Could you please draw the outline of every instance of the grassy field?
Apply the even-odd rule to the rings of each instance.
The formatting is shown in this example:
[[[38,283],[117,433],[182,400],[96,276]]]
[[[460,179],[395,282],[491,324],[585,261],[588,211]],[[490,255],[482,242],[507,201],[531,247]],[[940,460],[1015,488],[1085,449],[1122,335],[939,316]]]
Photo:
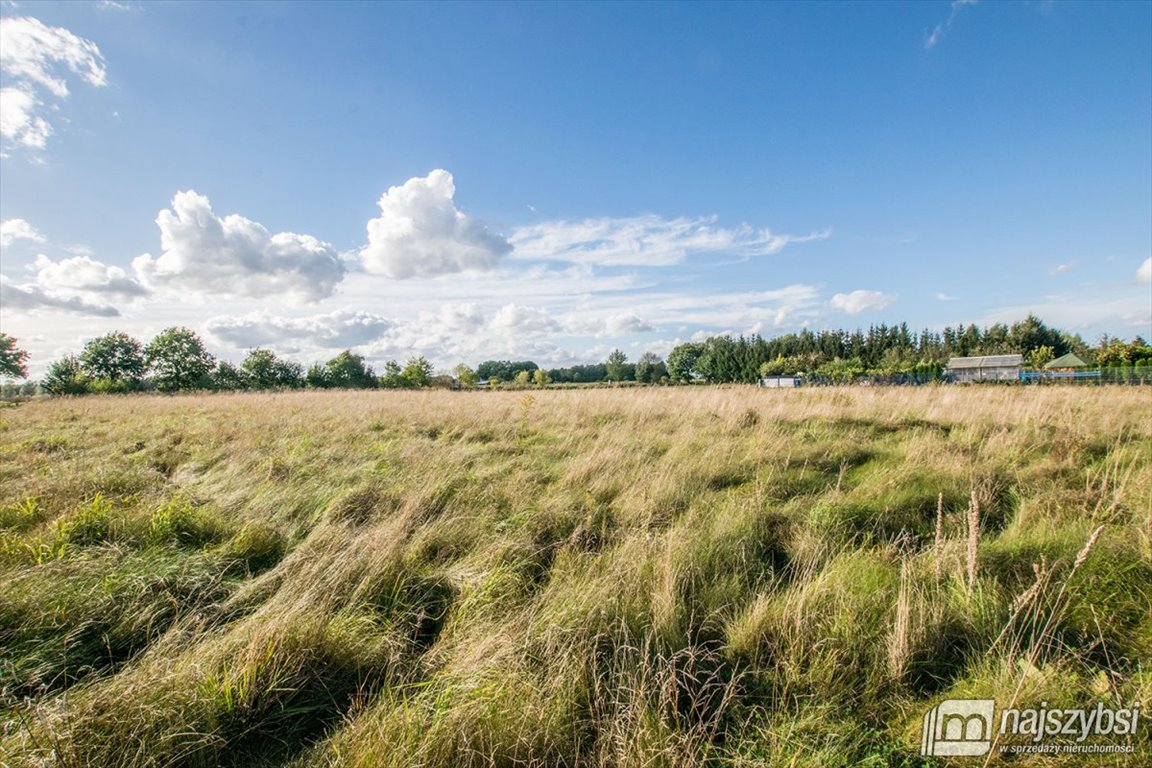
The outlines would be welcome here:
[[[0,410],[0,761],[4,766],[717,766],[980,765],[980,758],[920,758],[921,717],[944,698],[996,698],[1001,706],[1082,708],[1152,700],[1152,402],[1146,389],[974,388],[759,390],[686,388],[533,392],[320,392],[39,400]],[[1152,759],[1152,730],[1142,721],[1137,734],[1104,741],[1134,745],[1137,756],[1022,756],[1002,761],[1014,765],[1141,765]]]

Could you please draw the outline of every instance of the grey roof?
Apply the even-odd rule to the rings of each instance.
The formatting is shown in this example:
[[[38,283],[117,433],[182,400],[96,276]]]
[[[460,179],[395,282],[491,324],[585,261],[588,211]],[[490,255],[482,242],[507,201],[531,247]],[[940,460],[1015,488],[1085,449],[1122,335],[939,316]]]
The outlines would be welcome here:
[[[996,355],[969,357],[951,357],[946,367],[951,370],[964,369],[973,369],[1022,366],[1023,356],[1019,354],[1010,354],[1008,355]]]

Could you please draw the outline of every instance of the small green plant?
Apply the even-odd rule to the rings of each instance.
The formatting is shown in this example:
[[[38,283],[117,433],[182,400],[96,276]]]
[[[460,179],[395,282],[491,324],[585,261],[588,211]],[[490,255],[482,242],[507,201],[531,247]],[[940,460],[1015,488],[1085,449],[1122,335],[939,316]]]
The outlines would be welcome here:
[[[529,433],[531,412],[536,402],[535,398],[531,393],[522,395],[518,402],[519,416],[516,429],[516,444],[518,448],[523,449],[525,441]]]
[[[67,439],[58,435],[52,435],[45,437],[37,438],[28,442],[26,446],[27,449],[38,453],[49,454],[57,454],[67,450],[69,443]]]
[[[194,506],[182,497],[176,497],[155,508],[148,519],[147,539],[151,543],[173,543],[181,546],[194,547],[217,542],[226,537],[223,524],[215,515],[205,508]]]
[[[42,511],[38,501],[35,497],[28,496],[17,502],[0,507],[0,530],[7,529],[18,531],[26,529],[40,522],[42,515]]]
[[[90,502],[81,506],[76,512],[58,522],[57,532],[60,540],[70,545],[81,546],[103,543],[112,536],[112,520],[113,504],[100,493],[97,493]]]
[[[758,411],[752,408],[747,408],[742,414],[739,422],[739,426],[744,429],[748,429],[754,427],[760,423],[760,415]]]
[[[265,570],[276,564],[284,554],[287,545],[284,537],[278,529],[266,524],[252,522],[246,524],[224,545],[222,553],[226,560],[238,566],[246,572],[255,573]]]

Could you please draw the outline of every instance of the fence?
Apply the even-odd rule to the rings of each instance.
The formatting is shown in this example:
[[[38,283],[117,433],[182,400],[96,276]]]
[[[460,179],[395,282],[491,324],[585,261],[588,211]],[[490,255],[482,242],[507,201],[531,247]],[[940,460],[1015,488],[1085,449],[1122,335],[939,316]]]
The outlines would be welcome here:
[[[1121,367],[1105,367],[1091,370],[1069,371],[1021,371],[1017,379],[998,382],[1005,385],[1018,383],[1040,385],[1152,385],[1152,366],[1125,366]],[[808,374],[798,376],[801,386],[824,386],[850,384],[861,386],[914,386],[938,383],[956,383],[944,373],[932,372],[910,372],[890,374],[862,374],[832,377],[820,374]]]
[[[832,376],[821,374],[805,374],[799,376],[803,386],[826,386],[848,384],[867,386],[915,386],[947,381],[941,372],[931,371],[884,374],[863,374]]]
[[[1085,385],[1117,384],[1124,385],[1152,385],[1152,367],[1142,366],[1103,367],[1093,370],[1061,371],[1025,371],[1020,374],[1020,381],[1030,384],[1062,384]]]

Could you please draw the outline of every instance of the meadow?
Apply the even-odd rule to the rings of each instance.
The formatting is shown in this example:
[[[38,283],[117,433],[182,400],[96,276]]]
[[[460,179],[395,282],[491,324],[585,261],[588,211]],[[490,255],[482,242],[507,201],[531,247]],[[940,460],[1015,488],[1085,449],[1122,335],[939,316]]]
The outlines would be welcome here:
[[[920,757],[922,717],[944,698],[996,698],[1003,707],[1152,704],[1152,403],[1145,388],[918,387],[767,390],[735,386],[532,391],[343,391],[38,399],[0,410],[0,760],[3,766],[322,766],[464,768],[487,766],[750,766],[1140,765],[1152,760],[1152,728],[1106,742],[1132,745],[1135,754],[940,758]]]

